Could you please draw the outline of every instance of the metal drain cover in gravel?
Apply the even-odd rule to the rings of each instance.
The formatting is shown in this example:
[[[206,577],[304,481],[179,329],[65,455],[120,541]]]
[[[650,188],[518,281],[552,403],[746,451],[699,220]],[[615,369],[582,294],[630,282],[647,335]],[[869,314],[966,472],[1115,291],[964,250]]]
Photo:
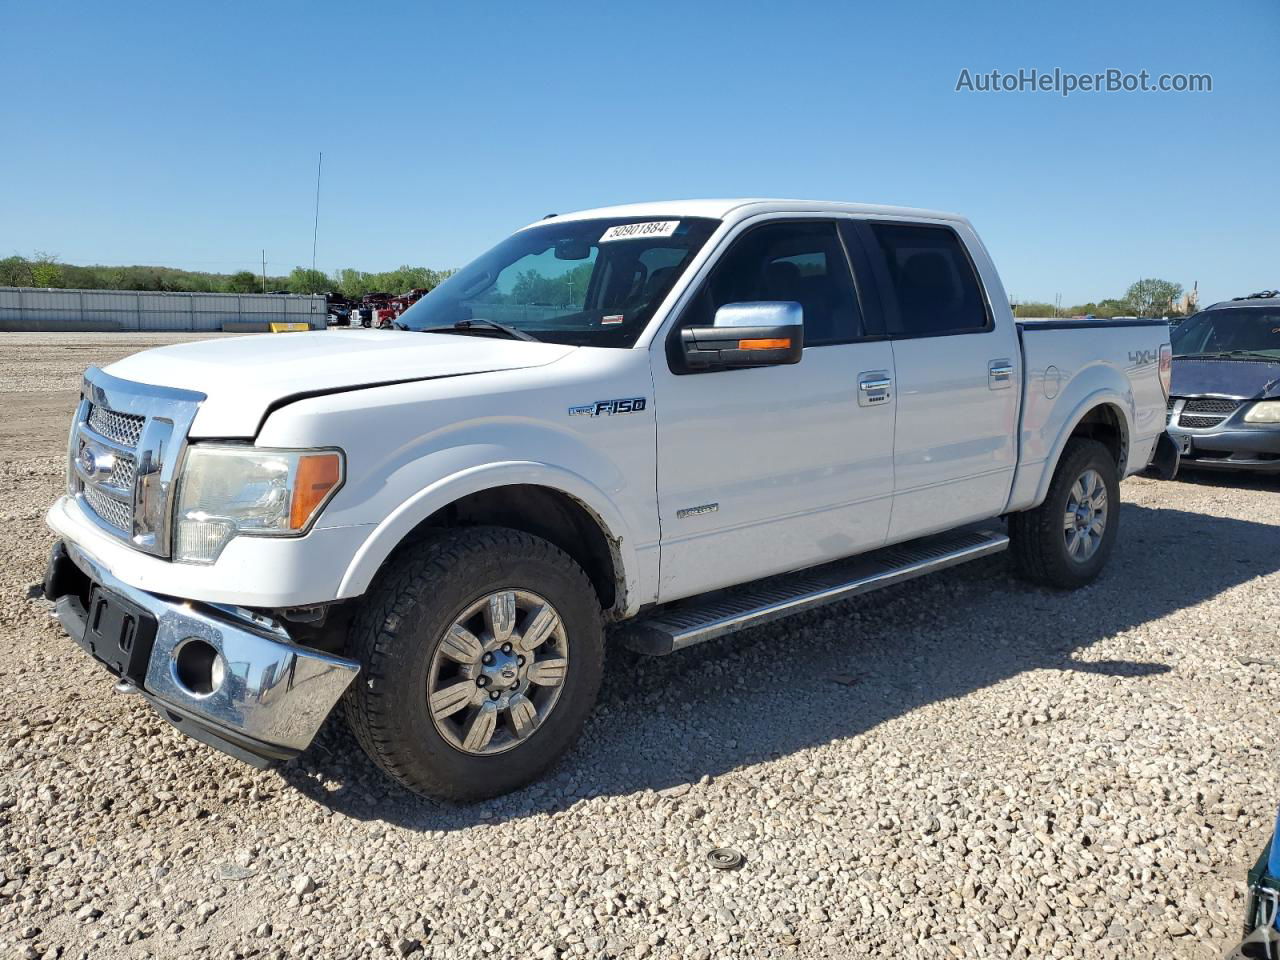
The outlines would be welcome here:
[[[708,853],[707,858],[709,864],[716,869],[725,870],[735,869],[743,865],[745,858],[741,852],[732,848],[715,848]]]

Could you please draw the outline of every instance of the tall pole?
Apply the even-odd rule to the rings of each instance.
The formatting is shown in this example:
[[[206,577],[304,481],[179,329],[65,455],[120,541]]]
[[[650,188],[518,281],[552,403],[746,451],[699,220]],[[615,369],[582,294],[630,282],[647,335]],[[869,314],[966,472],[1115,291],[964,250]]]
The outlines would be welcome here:
[[[315,199],[315,216],[313,234],[313,253],[311,267],[314,274],[316,263],[316,249],[318,234],[318,222],[321,172],[323,155],[320,151],[318,160]]]
[[[266,294],[266,285],[265,262],[265,248],[262,251],[262,292]]]

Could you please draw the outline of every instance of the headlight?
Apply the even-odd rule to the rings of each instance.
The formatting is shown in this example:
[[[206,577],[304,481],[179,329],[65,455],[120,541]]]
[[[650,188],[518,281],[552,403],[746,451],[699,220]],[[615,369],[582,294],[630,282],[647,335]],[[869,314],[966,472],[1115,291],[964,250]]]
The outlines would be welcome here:
[[[230,540],[239,535],[286,536],[303,534],[343,481],[344,466],[342,453],[328,450],[276,450],[225,444],[194,444],[188,449],[178,485],[174,543],[174,560],[212,564]]]
[[[1254,423],[1273,424],[1280,423],[1280,400],[1269,400],[1255,403],[1246,413],[1244,417],[1245,422]]]

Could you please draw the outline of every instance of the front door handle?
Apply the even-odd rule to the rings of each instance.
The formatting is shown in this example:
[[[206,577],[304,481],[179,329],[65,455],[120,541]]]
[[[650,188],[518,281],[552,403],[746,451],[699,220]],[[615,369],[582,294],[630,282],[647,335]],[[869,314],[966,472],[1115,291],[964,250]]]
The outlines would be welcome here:
[[[1010,359],[997,359],[989,362],[989,388],[993,390],[1009,388],[1012,384],[1014,367]]]
[[[858,402],[860,406],[872,406],[881,405],[889,401],[892,395],[892,379],[885,370],[865,373],[859,375],[859,381]]]

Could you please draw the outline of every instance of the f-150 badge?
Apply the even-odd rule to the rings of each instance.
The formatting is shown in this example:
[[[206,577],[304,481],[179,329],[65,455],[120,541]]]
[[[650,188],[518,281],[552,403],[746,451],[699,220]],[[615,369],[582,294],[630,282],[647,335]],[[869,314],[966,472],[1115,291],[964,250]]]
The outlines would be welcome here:
[[[588,416],[595,417],[603,415],[611,416],[617,414],[637,413],[643,411],[646,406],[646,398],[638,397],[598,401],[592,404],[573,406],[569,408],[569,416]]]

